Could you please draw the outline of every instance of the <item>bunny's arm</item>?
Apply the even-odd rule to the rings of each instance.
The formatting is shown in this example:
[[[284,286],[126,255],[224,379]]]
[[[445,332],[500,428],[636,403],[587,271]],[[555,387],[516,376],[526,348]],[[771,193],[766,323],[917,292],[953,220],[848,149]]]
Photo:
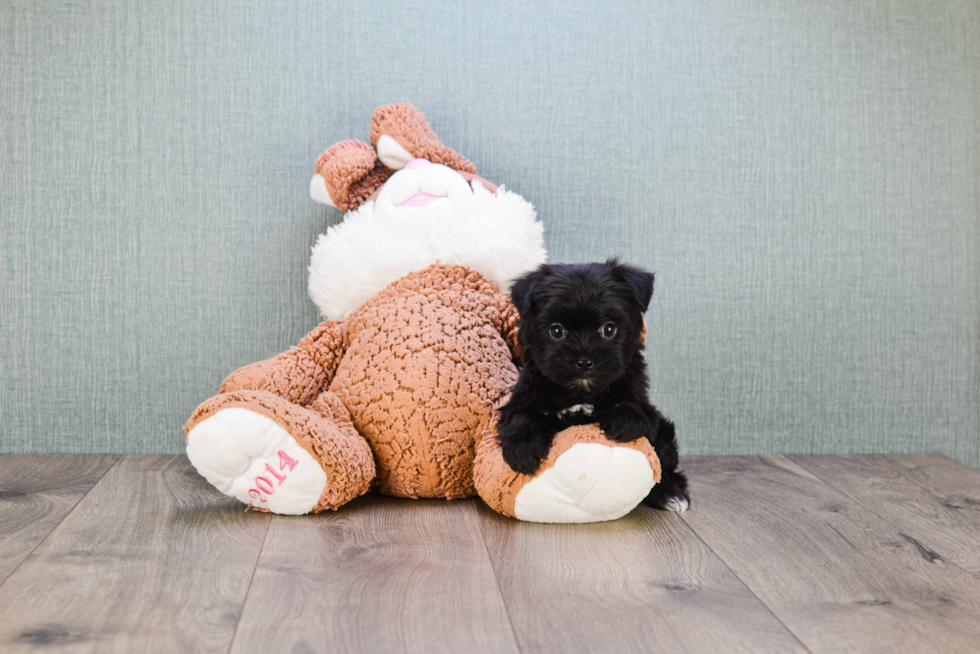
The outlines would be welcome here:
[[[346,326],[344,321],[330,320],[319,325],[304,337],[297,346],[273,358],[255,363],[236,370],[225,379],[221,387],[221,393],[227,393],[240,390],[258,390],[270,392],[295,404],[308,406],[326,389],[332,380],[346,347]]]

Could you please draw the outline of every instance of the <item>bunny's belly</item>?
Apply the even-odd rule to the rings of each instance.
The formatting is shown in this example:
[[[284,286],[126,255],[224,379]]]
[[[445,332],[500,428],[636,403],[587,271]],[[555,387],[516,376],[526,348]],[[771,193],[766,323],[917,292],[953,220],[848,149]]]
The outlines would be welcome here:
[[[452,290],[423,289],[413,293],[403,293],[372,309],[372,314],[361,321],[351,340],[330,389],[337,394],[349,409],[358,432],[366,438],[374,453],[377,466],[376,490],[393,496],[462,498],[475,495],[472,472],[476,443],[493,422],[495,409],[517,381],[517,371],[506,343],[484,314],[470,306],[471,300]]]

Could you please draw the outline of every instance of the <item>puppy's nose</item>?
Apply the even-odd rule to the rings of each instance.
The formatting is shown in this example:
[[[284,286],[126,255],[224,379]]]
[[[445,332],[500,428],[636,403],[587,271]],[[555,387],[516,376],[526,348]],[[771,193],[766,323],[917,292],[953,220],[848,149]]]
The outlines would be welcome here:
[[[586,356],[580,356],[576,362],[576,366],[578,370],[584,371],[592,369],[593,363],[591,359]]]

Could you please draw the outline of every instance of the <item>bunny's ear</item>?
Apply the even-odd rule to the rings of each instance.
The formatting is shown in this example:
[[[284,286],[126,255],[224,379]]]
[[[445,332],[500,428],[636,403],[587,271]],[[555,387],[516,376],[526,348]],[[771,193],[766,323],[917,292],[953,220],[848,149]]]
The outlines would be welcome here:
[[[310,189],[312,199],[321,203],[330,205],[346,211],[356,208],[368,199],[387,179],[391,174],[390,170],[381,165],[373,148],[367,144],[359,141],[343,141],[332,146],[319,157],[316,163]]]
[[[382,163],[392,169],[400,169],[412,159],[422,158],[434,163],[445,165],[458,171],[476,174],[478,169],[465,158],[442,144],[429,125],[421,111],[409,103],[397,103],[377,108],[372,117],[370,135],[371,143],[377,147]]]
[[[402,169],[411,161],[415,158],[392,137],[386,134],[382,134],[378,139],[376,145],[378,159],[387,167],[397,171]]]

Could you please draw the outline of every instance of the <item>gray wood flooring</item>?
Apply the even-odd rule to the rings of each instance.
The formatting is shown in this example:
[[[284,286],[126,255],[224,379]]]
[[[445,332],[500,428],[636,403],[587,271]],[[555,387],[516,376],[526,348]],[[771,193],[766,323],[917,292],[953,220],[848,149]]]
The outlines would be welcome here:
[[[980,473],[934,454],[812,457],[693,457],[685,459],[694,498],[692,510],[679,516],[641,507],[620,521],[594,525],[534,525],[503,518],[475,500],[451,502],[362,497],[336,513],[290,518],[254,512],[214,491],[182,457],[140,456],[0,455],[0,651],[74,652],[808,652],[980,652]]]

